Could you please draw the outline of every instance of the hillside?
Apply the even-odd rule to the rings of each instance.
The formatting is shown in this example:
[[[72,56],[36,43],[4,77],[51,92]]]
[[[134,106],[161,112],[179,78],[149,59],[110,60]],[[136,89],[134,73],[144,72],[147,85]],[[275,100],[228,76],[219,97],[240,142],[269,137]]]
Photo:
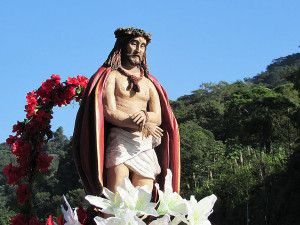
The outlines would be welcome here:
[[[255,84],[259,84],[260,83],[272,88],[283,84],[287,82],[293,74],[294,73],[299,69],[300,65],[300,53],[296,53],[296,54],[289,55],[285,57],[277,58],[279,59],[274,59],[271,64],[267,66],[267,70],[253,77],[253,78],[249,80]]]

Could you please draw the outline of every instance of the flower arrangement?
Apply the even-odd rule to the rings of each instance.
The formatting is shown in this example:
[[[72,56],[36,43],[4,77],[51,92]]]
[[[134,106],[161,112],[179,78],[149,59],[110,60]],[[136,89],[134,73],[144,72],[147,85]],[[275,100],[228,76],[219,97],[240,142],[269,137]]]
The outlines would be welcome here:
[[[18,165],[17,167],[11,163],[4,167],[3,173],[8,176],[8,184],[18,186],[17,191],[17,199],[21,213],[13,217],[10,224],[23,224],[38,225],[43,224],[34,217],[32,206],[33,187],[34,181],[39,174],[48,171],[52,157],[41,151],[42,147],[52,136],[50,121],[52,118],[52,108],[55,106],[62,106],[70,104],[72,100],[80,101],[88,82],[87,78],[83,76],[77,76],[77,78],[68,78],[68,80],[61,83],[60,75],[52,75],[51,78],[42,83],[41,87],[34,91],[28,93],[26,97],[27,103],[25,107],[26,117],[23,122],[18,122],[13,127],[13,131],[16,135],[10,135],[6,142],[12,149],[12,153],[16,156]]]
[[[125,178],[122,186],[117,187],[117,192],[113,193],[105,187],[103,194],[105,198],[89,195],[85,197],[86,199],[91,205],[96,206],[99,212],[111,215],[110,217],[105,219],[96,215],[93,219],[97,225],[146,225],[145,220],[147,220],[149,225],[175,225],[182,223],[192,225],[210,225],[210,222],[207,217],[212,213],[212,209],[217,199],[215,195],[211,195],[197,202],[194,196],[191,196],[189,200],[184,199],[177,193],[173,191],[171,183],[172,181],[172,173],[168,169],[165,181],[164,191],[159,190],[159,186],[156,184],[159,194],[159,201],[156,203],[151,202],[151,189],[147,186],[139,187],[134,187],[130,182],[129,178]],[[83,210],[75,208],[74,211],[64,197],[68,209],[66,211],[62,205],[62,211],[64,215],[64,222],[59,222],[59,225],[78,225],[85,224],[83,218],[77,215],[82,214]],[[49,225],[55,225],[52,216],[50,216],[47,223]],[[86,218],[89,216],[85,213]],[[63,221],[61,217],[59,221]],[[144,220],[143,220],[146,216],[148,217]]]

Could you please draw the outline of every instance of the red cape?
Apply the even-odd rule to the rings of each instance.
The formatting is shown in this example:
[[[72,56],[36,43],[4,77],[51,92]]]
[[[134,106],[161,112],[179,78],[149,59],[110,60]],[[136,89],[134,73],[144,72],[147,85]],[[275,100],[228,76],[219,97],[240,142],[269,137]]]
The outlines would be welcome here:
[[[75,162],[80,176],[87,194],[96,195],[101,195],[106,182],[106,176],[104,164],[105,144],[106,136],[108,132],[104,132],[109,124],[104,120],[103,112],[102,93],[105,82],[111,71],[111,68],[100,67],[98,71],[91,77],[86,89],[78,112],[73,137],[73,150]],[[178,126],[175,118],[172,112],[167,95],[164,89],[152,75],[149,75],[149,79],[153,82],[159,94],[162,114],[162,123],[160,127],[164,130],[163,136],[160,144],[155,149],[162,172],[156,177],[156,181],[163,190],[165,177],[169,167],[173,174],[172,186],[174,191],[179,193],[180,187],[180,142]]]

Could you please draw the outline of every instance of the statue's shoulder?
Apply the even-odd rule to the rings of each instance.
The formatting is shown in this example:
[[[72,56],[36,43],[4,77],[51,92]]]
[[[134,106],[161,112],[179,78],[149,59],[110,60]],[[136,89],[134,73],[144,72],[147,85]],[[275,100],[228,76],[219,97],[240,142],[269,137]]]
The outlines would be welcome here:
[[[112,70],[114,71],[110,71],[109,76],[110,77],[115,77],[120,73],[116,70]]]
[[[152,83],[156,86],[160,85],[159,81],[153,76],[154,75],[149,74],[148,77],[149,80],[153,82]]]

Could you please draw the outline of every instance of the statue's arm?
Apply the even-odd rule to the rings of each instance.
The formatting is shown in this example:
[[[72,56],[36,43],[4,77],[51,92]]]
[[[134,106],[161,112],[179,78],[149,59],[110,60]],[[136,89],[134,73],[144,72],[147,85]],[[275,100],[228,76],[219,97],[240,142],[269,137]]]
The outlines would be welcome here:
[[[161,119],[161,108],[159,96],[155,87],[151,82],[149,93],[150,91],[150,99],[148,104],[149,112],[148,110],[149,121],[154,123],[158,126],[161,125],[162,120]]]
[[[112,124],[120,127],[124,127],[137,129],[140,127],[135,123],[134,123],[128,114],[124,112],[117,109],[115,94],[115,88],[116,76],[114,72],[111,72],[106,81],[103,92],[103,104],[104,116],[106,120]]]

